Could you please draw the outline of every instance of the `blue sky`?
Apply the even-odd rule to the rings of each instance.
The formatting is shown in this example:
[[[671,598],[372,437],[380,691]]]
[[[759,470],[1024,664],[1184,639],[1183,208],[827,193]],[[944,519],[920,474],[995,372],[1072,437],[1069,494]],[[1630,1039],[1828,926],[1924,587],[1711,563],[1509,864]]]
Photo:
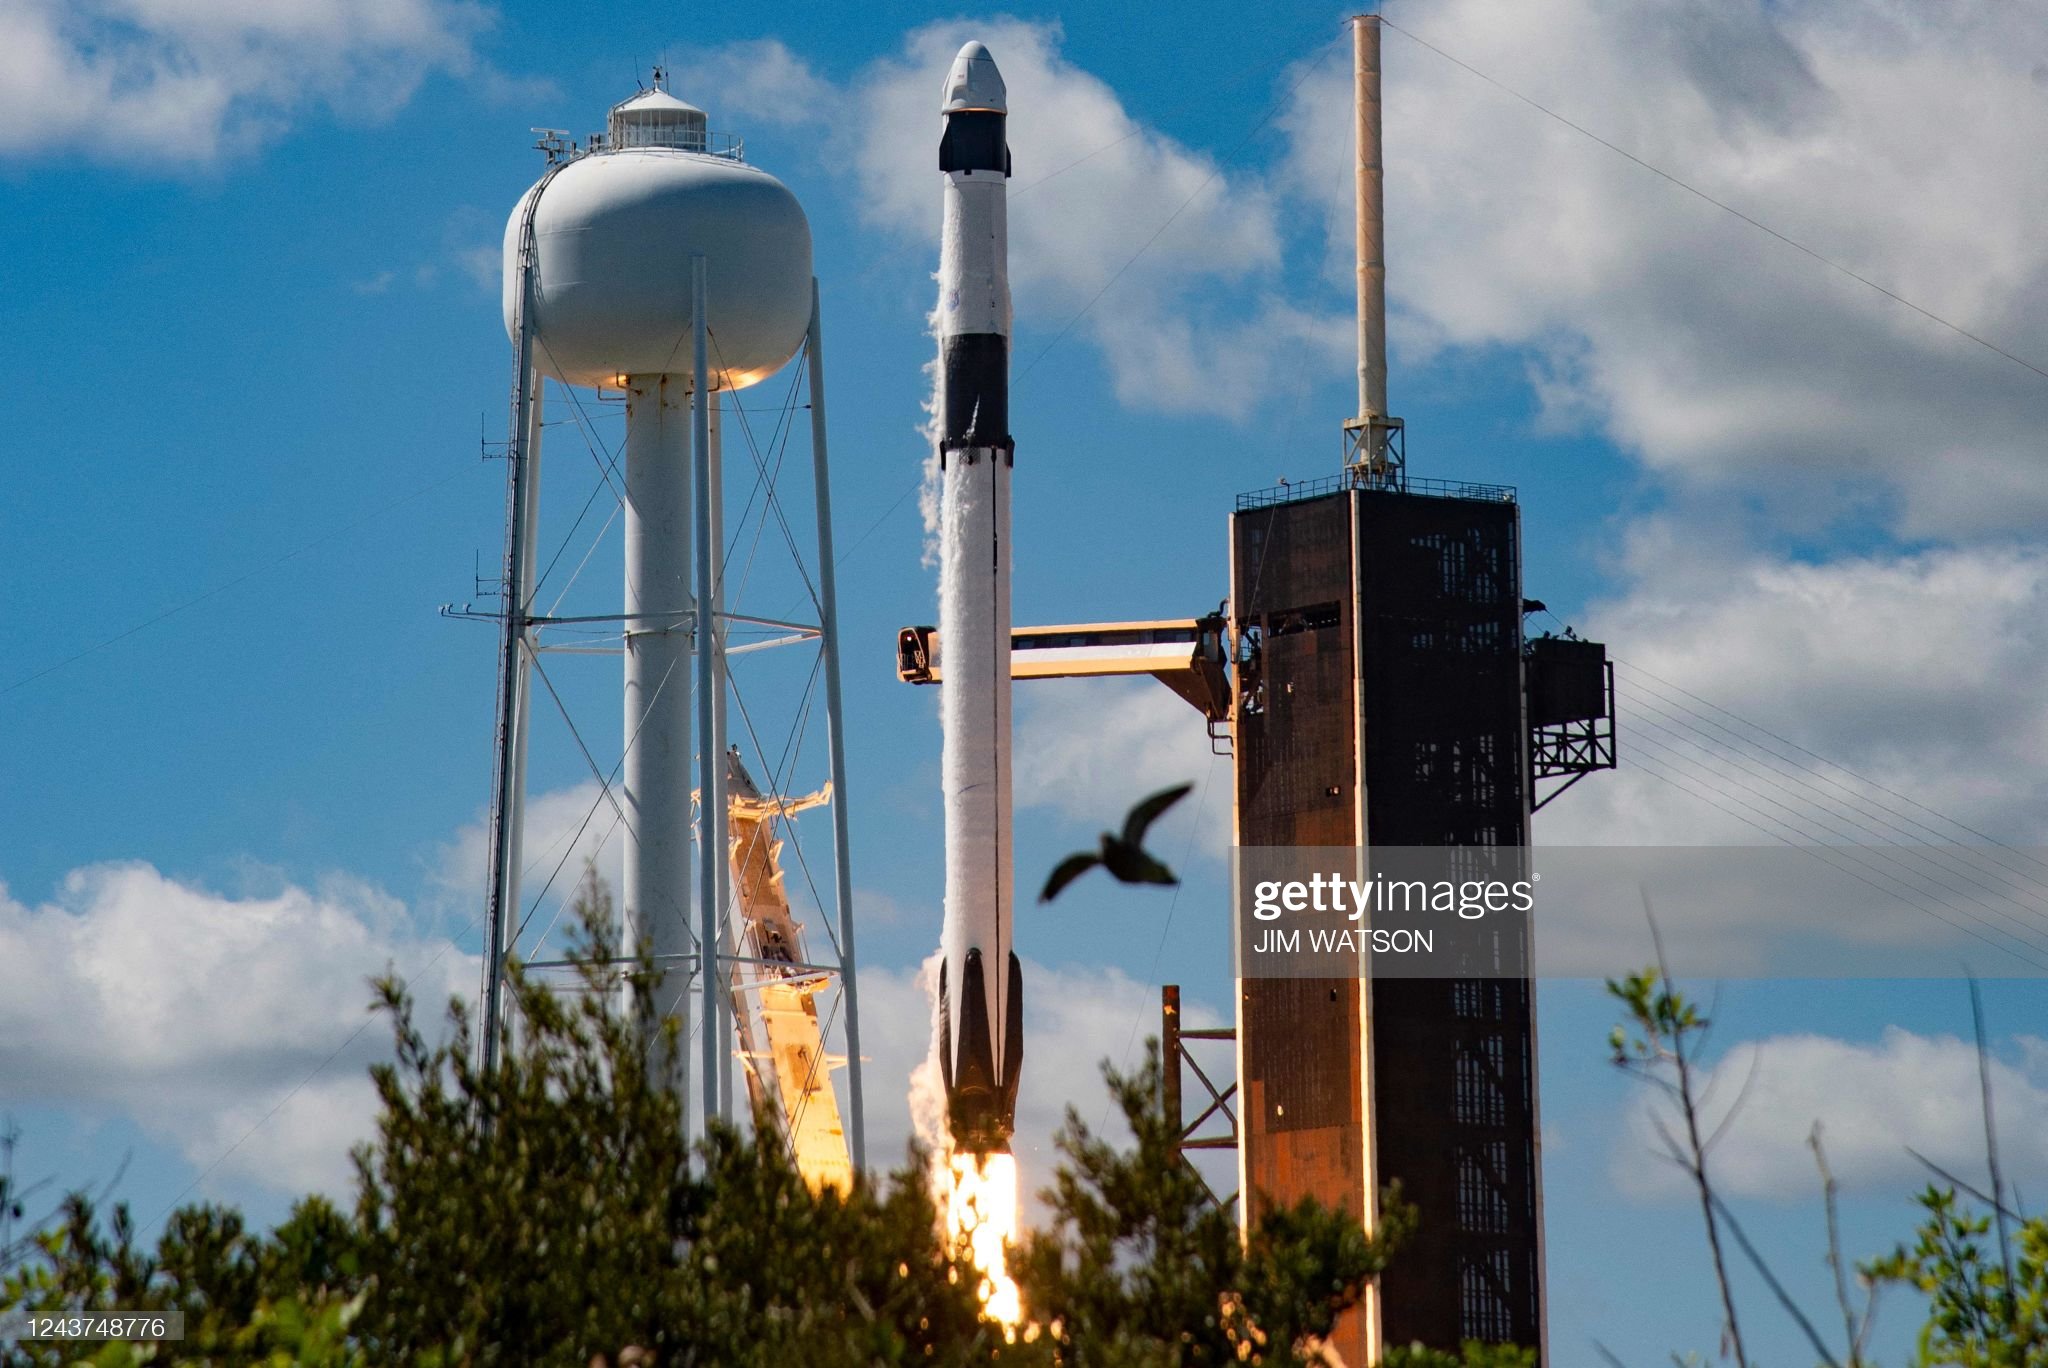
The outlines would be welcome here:
[[[503,216],[540,169],[530,126],[591,130],[653,60],[798,194],[811,220],[826,305],[856,858],[875,1027],[869,1097],[877,1138],[901,1142],[900,1084],[921,1028],[914,969],[935,943],[940,850],[935,700],[893,680],[892,632],[935,613],[916,500],[938,202],[928,147],[943,60],[970,32],[988,39],[1014,91],[1018,621],[1192,615],[1223,596],[1226,517],[1236,492],[1332,471],[1351,401],[1343,16],[1313,7],[1121,6],[946,16],[885,4],[785,13],[640,7],[572,23],[557,9],[402,0],[374,23],[347,5],[21,8],[0,21],[18,68],[0,92],[7,422],[0,438],[0,586],[12,606],[0,676],[0,1101],[23,1128],[20,1172],[78,1184],[114,1173],[145,1221],[191,1185],[275,1216],[288,1192],[337,1178],[341,1136],[361,1133],[362,976],[391,962],[433,992],[470,990],[476,829],[489,783],[494,633],[437,616],[498,554],[503,474],[477,447],[502,435],[510,366],[495,285]],[[1820,803],[1878,804],[2031,846],[2046,828],[2041,443],[2048,384],[1602,148],[1393,32],[1386,35],[1393,393],[1416,474],[1517,485],[1525,511],[1527,588],[1621,656],[1634,766],[1587,783],[1541,819],[1548,842],[1749,840]],[[1465,1],[1389,6],[1393,22],[1832,259],[2034,362],[2048,353],[2043,15],[1968,4],[1942,23],[1825,0],[1772,6],[1546,0],[1513,11]],[[1194,777],[1206,790],[1160,829],[1189,878],[1181,893],[1136,897],[1085,884],[1019,926],[1019,948],[1038,968],[1026,1116],[1040,1146],[1066,1096],[1095,1097],[1082,1068],[1150,1025],[1161,980],[1216,1008],[1227,1000],[1219,843],[1229,784],[1194,715],[1160,689],[1058,686],[1020,693],[1020,870],[1047,866],[1152,785]],[[1643,1170],[1633,1095],[1601,1058],[1608,1013],[1594,985],[1554,982],[1541,993],[1553,1336],[1563,1362],[1596,1336],[1632,1363],[1715,1339],[1692,1215]],[[1723,1046],[1757,1045],[1850,1155],[1849,1246],[1872,1253],[1908,1229],[1906,1145],[1968,1157],[1971,1135],[1935,1078],[1968,1020],[1960,983],[1732,984]],[[1790,1168],[1810,1119],[1730,1129],[1742,1208],[1795,1283],[1821,1295],[1818,1213]],[[1988,989],[2022,1179],[2047,1178],[2048,1063],[2037,983]],[[583,555],[596,470],[570,405],[551,393],[543,542]],[[591,798],[570,736],[543,717],[533,775],[549,821],[574,823]],[[559,680],[584,734],[617,745],[616,662],[565,658]],[[1759,766],[1790,788],[1714,807],[1697,792]],[[618,585],[615,529],[573,591],[594,612]],[[1880,1112],[1845,1081],[1876,1077],[1923,1107]],[[787,609],[794,580],[764,564],[754,611]],[[802,681],[776,665],[758,683],[764,718]],[[1773,1311],[1751,1299],[1772,1359],[1796,1353]],[[1768,757],[1795,743],[1828,760],[1798,778]],[[599,442],[617,442],[617,408],[585,400]],[[749,392],[764,425],[782,387]]]

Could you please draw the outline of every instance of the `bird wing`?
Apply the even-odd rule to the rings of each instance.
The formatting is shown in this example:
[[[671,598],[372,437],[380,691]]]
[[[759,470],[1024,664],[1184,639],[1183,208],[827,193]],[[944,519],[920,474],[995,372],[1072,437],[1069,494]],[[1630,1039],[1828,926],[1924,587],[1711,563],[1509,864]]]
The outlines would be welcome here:
[[[1101,862],[1099,855],[1086,852],[1081,852],[1069,856],[1054,869],[1041,893],[1039,901],[1043,903],[1052,901],[1065,886]]]
[[[1118,872],[1125,882],[1173,885],[1178,883],[1177,877],[1168,866],[1140,850],[1133,849],[1124,870]]]
[[[1134,847],[1142,845],[1147,828],[1162,814],[1191,791],[1193,785],[1189,783],[1153,794],[1132,808],[1127,816],[1122,838],[1125,843]]]

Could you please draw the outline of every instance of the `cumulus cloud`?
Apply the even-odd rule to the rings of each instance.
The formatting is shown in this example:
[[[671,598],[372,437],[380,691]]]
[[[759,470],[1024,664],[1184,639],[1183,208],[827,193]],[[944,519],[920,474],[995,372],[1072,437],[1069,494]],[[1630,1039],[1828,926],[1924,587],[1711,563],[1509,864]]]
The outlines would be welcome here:
[[[698,50],[680,70],[674,86],[707,109],[712,120],[722,125],[794,127],[835,122],[847,111],[845,92],[816,74],[806,61],[779,40],[771,38],[735,42],[707,50]]]
[[[369,885],[342,878],[231,896],[174,878],[144,863],[119,863],[75,869],[51,901],[31,907],[0,891],[0,1095],[106,1115],[124,1115],[196,1166],[286,1192],[345,1190],[350,1144],[368,1133],[375,1102],[363,1069],[387,1051],[387,1036],[368,1015],[369,978],[393,969],[407,976],[430,1018],[452,992],[474,997],[479,964],[446,941],[420,932],[402,906]]]
[[[845,85],[832,85],[778,41],[764,40],[716,50],[688,69],[682,82],[723,120],[818,125],[827,163],[851,176],[863,218],[894,237],[924,245],[935,263],[940,215],[933,158],[941,80],[962,43],[970,37],[985,40],[1002,68],[1013,112],[1008,131],[1017,171],[1010,192],[1011,281],[1022,325],[1055,332],[1075,318],[1103,352],[1118,399],[1134,406],[1243,418],[1267,393],[1299,385],[1304,354],[1341,362],[1351,343],[1343,314],[1321,315],[1286,288],[1284,204],[1260,176],[1178,142],[1134,117],[1108,82],[1065,59],[1058,25],[1000,19],[933,23],[908,34],[899,53],[869,63]]]
[[[1206,803],[1191,795],[1158,822],[1153,849],[1175,853],[1189,844],[1208,854],[1222,855],[1230,843],[1229,761],[1212,753],[1204,719],[1186,701],[1153,680],[1061,680],[1059,687],[1020,689],[1016,726],[1014,793],[1018,807],[1045,807],[1092,828],[1109,825],[1138,800],[1155,791],[1190,781],[1210,788]]]
[[[516,948],[525,959],[538,959],[545,944],[561,951],[566,928],[560,919],[587,868],[593,868],[615,893],[622,885],[623,846],[617,813],[593,778],[562,788],[530,794],[526,800],[521,886],[522,917],[529,909],[534,914]],[[428,872],[435,903],[465,922],[481,907],[487,881],[488,819],[480,814],[437,848]]]
[[[1975,1046],[1954,1036],[1922,1036],[1893,1026],[1873,1043],[1802,1034],[1771,1037],[1727,1052],[1707,1076],[1715,1100],[1714,1125],[1730,1106],[1736,1109],[1710,1159],[1716,1181],[1727,1195],[1810,1202],[1819,1187],[1808,1137],[1818,1122],[1831,1166],[1844,1187],[1894,1190],[1927,1177],[1908,1149],[1965,1178],[1984,1173],[1982,1117]],[[2037,1183],[2048,1174],[2048,1042],[2022,1037],[2016,1062],[1992,1060],[2002,1164],[2010,1181]],[[1670,1126],[1665,1104],[1646,1090],[1631,1107],[1628,1125],[1611,1160],[1617,1186],[1637,1199],[1661,1199],[1683,1191],[1683,1176],[1663,1159],[1654,1126],[1660,1117]]]
[[[1682,488],[1733,488],[1792,507],[1873,508],[1910,536],[2037,522],[2048,499],[2037,473],[2048,383],[1595,144],[1392,31],[1385,36],[1390,284],[1397,337],[1411,366],[1443,347],[1516,349],[1554,421],[1586,421]],[[2048,47],[2041,3],[1880,10],[1840,0],[1791,5],[1549,0],[1514,7],[1457,0],[1398,13],[1398,22],[1477,68],[1843,265],[2036,362],[2048,356],[2048,246],[2030,227],[2048,213],[2048,165],[2032,153],[2048,133],[2040,82]],[[1348,72],[1332,64],[1305,79],[1284,119],[1293,139],[1289,184],[1323,206],[1333,280],[1349,270]]]
[[[0,5],[0,157],[25,158],[76,151],[99,159],[150,167],[199,167],[272,139],[308,106],[323,106],[349,118],[379,119],[402,105],[430,72],[447,71],[483,78],[486,93],[525,88],[490,71],[476,58],[471,45],[490,22],[490,11],[468,0],[297,0],[285,5],[244,0],[8,0]]]
[[[1884,516],[1906,535],[1945,535],[2037,519],[2048,502],[2032,472],[2048,407],[2048,382],[1596,144],[1392,31],[1386,41],[1388,241],[1395,341],[1411,367],[1446,349],[1512,349],[1549,428],[1592,426],[1681,488],[1779,493],[1787,509]],[[1421,36],[1818,253],[2027,358],[2048,357],[2048,248],[2026,227],[2048,213],[2048,169],[2029,153],[2048,131],[2037,72],[2048,68],[2040,2],[1892,14],[1837,0],[1792,7],[1557,0],[1510,8],[1457,0],[1401,17]],[[1284,154],[1270,167],[1228,164],[1142,123],[1107,83],[1064,58],[1058,25],[1003,21],[934,23],[907,34],[902,48],[836,85],[774,39],[713,50],[686,74],[724,119],[817,127],[822,157],[853,181],[864,218],[901,239],[936,246],[930,150],[937,84],[963,37],[989,41],[1013,93],[1012,265],[1019,315],[1027,329],[1076,325],[1101,348],[1119,399],[1140,406],[1243,417],[1267,392],[1348,360],[1352,217],[1349,64],[1317,53],[1282,77]],[[1291,227],[1320,220],[1325,271],[1288,270]]]
[[[1914,804],[1924,804],[2012,844],[2048,841],[2048,797],[2039,778],[2048,756],[2048,711],[2037,682],[2048,669],[2048,554],[2035,546],[1988,545],[1842,557],[1819,563],[1699,543],[1686,526],[1653,519],[1631,534],[1622,567],[1625,591],[1590,613],[1590,630],[1620,657],[1623,768],[1585,785],[1538,819],[1544,841],[1562,844],[1750,844],[1770,838],[1743,819],[1673,793],[1671,780],[1706,792],[1773,828],[1788,819],[1785,807],[1812,812],[1808,839],[1904,842],[1973,838]]]

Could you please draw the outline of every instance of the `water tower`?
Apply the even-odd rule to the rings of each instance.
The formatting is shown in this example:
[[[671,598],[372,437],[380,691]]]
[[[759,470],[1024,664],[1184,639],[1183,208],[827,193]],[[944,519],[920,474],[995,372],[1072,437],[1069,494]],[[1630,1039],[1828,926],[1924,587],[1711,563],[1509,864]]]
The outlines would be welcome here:
[[[721,926],[732,893],[728,849],[725,638],[733,620],[723,598],[719,400],[779,372],[807,343],[819,536],[814,623],[778,624],[820,648],[827,699],[838,889],[839,975],[846,1016],[854,1160],[860,1162],[858,1044],[845,842],[845,788],[822,387],[810,229],[798,201],[776,177],[744,162],[740,141],[709,130],[705,113],[668,92],[658,72],[654,86],[612,108],[606,131],[580,147],[552,133],[541,138],[549,168],[513,209],[504,237],[503,318],[517,351],[508,490],[497,766],[492,805],[483,1062],[496,1060],[504,958],[516,950],[531,665],[552,619],[533,610],[542,379],[625,394],[623,485],[624,595],[618,622],[623,656],[623,752],[612,797],[625,841],[619,922],[625,949],[645,941],[657,961],[657,1002],[689,1027],[688,999],[693,982],[704,1007],[699,1026],[704,1116],[731,1112],[733,968],[743,950]]]

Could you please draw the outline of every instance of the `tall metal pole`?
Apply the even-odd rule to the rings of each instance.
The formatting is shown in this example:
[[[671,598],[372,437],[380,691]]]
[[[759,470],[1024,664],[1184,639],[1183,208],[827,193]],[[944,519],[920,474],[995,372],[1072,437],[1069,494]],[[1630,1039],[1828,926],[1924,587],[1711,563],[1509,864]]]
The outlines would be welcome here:
[[[708,644],[713,666],[712,730],[706,737],[715,761],[716,795],[705,794],[712,816],[704,859],[713,862],[721,946],[736,945],[731,882],[728,780],[728,663],[725,652],[729,627],[725,617],[724,588],[726,551],[723,516],[722,451],[722,390],[713,388],[707,396],[708,519],[712,578],[704,618],[710,629]],[[715,1018],[718,1034],[720,1115],[729,1120],[735,1116],[733,1099],[734,1043],[734,1004],[730,967],[718,974],[717,1012]]]
[[[1380,21],[1376,14],[1353,17],[1354,61],[1356,242],[1359,419],[1367,425],[1388,416],[1385,317],[1384,211],[1381,120]]]
[[[521,230],[519,258],[519,324],[512,433],[509,449],[507,530],[501,593],[502,616],[486,920],[486,936],[480,1053],[485,1075],[497,1068],[503,1024],[503,968],[512,918],[518,907],[529,659],[527,641],[539,424],[539,377],[534,361],[537,262],[530,206]]]
[[[624,850],[621,951],[631,957],[644,945],[654,957],[652,995],[658,1018],[676,1016],[683,1044],[671,1057],[659,1057],[660,1035],[647,1041],[651,1068],[670,1070],[687,1119],[689,1107],[690,964],[695,953],[691,917],[690,757],[694,602],[692,594],[691,443],[683,375],[645,374],[627,377],[624,546],[625,575],[623,824]]]
[[[522,901],[521,884],[524,867],[524,830],[534,653],[532,622],[537,561],[538,497],[541,475],[544,381],[536,368],[533,379],[521,477],[525,486],[519,516],[523,522],[521,562],[517,586],[508,589],[506,600],[519,615],[518,622],[515,712],[511,737],[512,773],[506,796],[509,801],[508,835],[505,844],[503,907],[509,928],[502,936],[501,955],[504,960],[517,953],[517,935]],[[516,1027],[516,1021],[503,1022],[502,988],[497,1008],[501,1023]],[[503,980],[502,958],[498,978]]]
[[[827,447],[826,410],[819,289],[815,277],[812,283],[812,305],[807,346],[818,545],[821,643],[827,708],[830,779],[833,787],[834,871],[839,927],[840,972],[848,1061],[850,1154],[857,1173],[865,1169],[864,1115],[853,908],[838,619]]]
[[[515,777],[510,791],[511,813],[506,908],[515,916],[520,906],[520,881],[523,870],[524,815],[532,691],[530,678],[533,661],[532,619],[538,530],[538,492],[541,480],[544,382],[536,370],[531,395],[522,475],[526,486],[521,516],[524,521],[521,584],[514,593],[521,620],[517,707],[513,734]],[[505,950],[509,955],[518,949],[508,934]]]
[[[1181,1017],[1180,987],[1174,984],[1162,985],[1161,1053],[1163,1110],[1171,1128],[1172,1146],[1177,1154],[1185,1136],[1183,1126]]]
[[[718,937],[717,823],[724,815],[715,805],[721,757],[713,747],[716,678],[714,618],[711,599],[716,554],[711,542],[708,402],[710,393],[706,307],[707,262],[702,253],[691,257],[693,352],[692,436],[695,458],[697,627],[698,647],[696,667],[699,779],[699,825],[700,839],[698,973],[701,994],[702,1104],[706,1126],[719,1114],[718,1002],[722,993]]]

